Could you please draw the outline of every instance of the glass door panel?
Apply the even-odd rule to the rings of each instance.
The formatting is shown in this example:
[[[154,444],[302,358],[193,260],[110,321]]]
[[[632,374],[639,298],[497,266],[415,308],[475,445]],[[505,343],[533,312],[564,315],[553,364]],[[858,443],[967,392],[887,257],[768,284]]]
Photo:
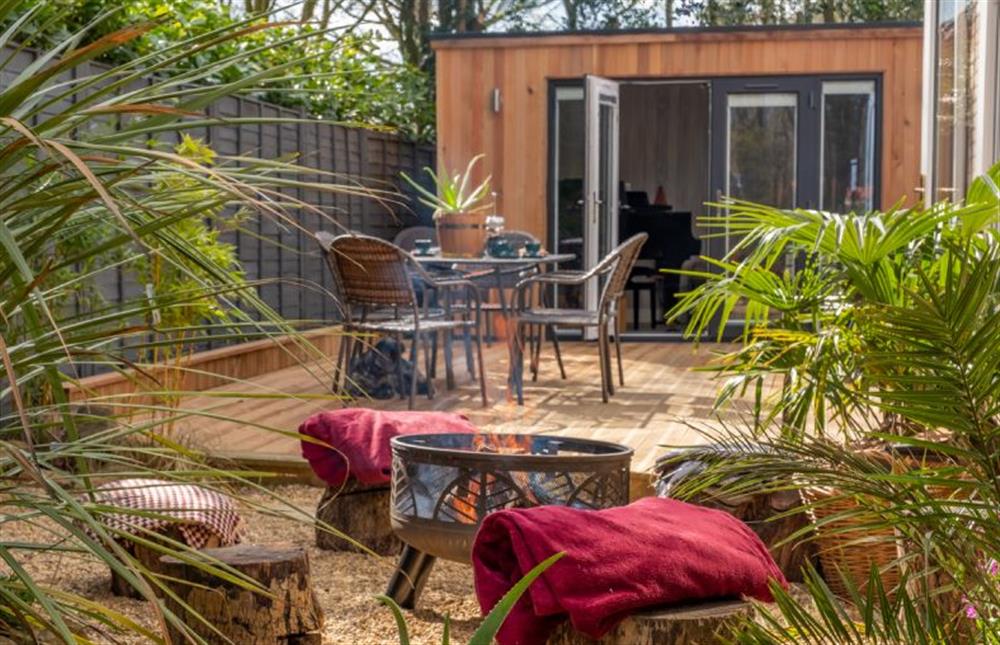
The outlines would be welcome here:
[[[731,198],[784,208],[815,208],[818,202],[819,176],[819,125],[817,105],[818,80],[798,77],[723,79],[713,82],[713,161],[712,182],[716,203]],[[740,241],[740,237],[726,229],[723,234],[709,237],[707,253],[714,258],[727,257]],[[743,306],[739,305],[731,312],[729,320],[734,331],[742,326]],[[784,266],[793,267],[795,258],[786,258]],[[725,213],[717,211],[712,214],[720,216]]]
[[[554,85],[551,119],[551,168],[553,183],[551,190],[552,207],[551,248],[558,252],[575,254],[575,260],[559,266],[565,269],[587,269],[598,263],[618,242],[619,116],[619,95],[617,82],[589,75],[581,85]],[[586,289],[559,289],[556,294],[557,307],[596,309],[599,291],[598,284],[591,282]]]
[[[727,97],[726,158],[726,177],[725,194],[732,198],[789,208],[796,205],[797,126],[798,96],[793,93],[755,93],[751,94],[731,94]]]
[[[792,92],[732,92],[725,95],[725,138],[722,175],[723,179],[720,196],[777,206],[783,208],[791,208],[797,206],[799,94]],[[715,243],[714,257],[724,257],[740,240],[727,229],[724,236]],[[719,241],[724,245],[718,249]]]
[[[820,209],[839,213],[863,213],[873,209],[875,196],[875,81],[825,81],[822,85],[820,176]]]
[[[588,75],[585,80],[586,142],[584,165],[584,268],[594,267],[617,243],[618,238],[619,124],[619,86],[615,81]],[[599,285],[592,280],[585,289],[585,305],[588,310],[596,309],[598,303]]]
[[[585,119],[584,89],[581,85],[569,86],[554,86],[554,97],[552,119],[552,173],[554,184],[551,195],[554,218],[552,230],[551,248],[559,253],[569,253],[575,256],[574,261],[563,264],[560,268],[576,270],[582,269],[584,260],[584,199]],[[565,308],[583,308],[583,296],[579,289],[560,289],[557,293],[557,306]]]

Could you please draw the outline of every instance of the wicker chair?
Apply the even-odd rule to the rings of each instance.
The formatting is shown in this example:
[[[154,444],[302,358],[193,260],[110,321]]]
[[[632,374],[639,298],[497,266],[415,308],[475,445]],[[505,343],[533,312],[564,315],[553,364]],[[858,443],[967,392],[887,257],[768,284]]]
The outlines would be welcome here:
[[[434,353],[430,351],[428,339],[436,334],[470,329],[474,330],[482,404],[488,405],[481,342],[481,302],[477,287],[468,280],[435,278],[424,270],[408,253],[392,243],[370,236],[350,234],[335,236],[322,231],[315,234],[336,282],[343,307],[345,336],[340,348],[333,386],[334,392],[339,392],[357,340],[354,335],[361,333],[392,334],[400,343],[405,336],[412,339],[410,357],[415,373],[410,380],[409,407],[413,408],[417,385],[416,371],[419,345],[423,344],[426,374],[432,375]],[[463,318],[455,318],[421,305],[415,294],[411,278],[416,275],[437,292],[462,291],[465,300],[471,304],[468,315]],[[446,369],[451,373],[450,344],[446,342]],[[428,397],[433,397],[433,388],[428,387]],[[402,369],[398,377],[402,383]]]
[[[411,254],[416,248],[416,241],[420,239],[425,239],[432,240],[435,245],[437,242],[437,233],[435,227],[423,226],[412,226],[402,230],[397,234],[393,240],[393,244]]]
[[[601,368],[602,400],[607,403],[610,395],[615,394],[610,362],[610,338],[614,338],[620,384],[624,385],[624,375],[620,348],[618,304],[624,293],[626,284],[648,234],[638,233],[619,245],[590,270],[583,272],[557,272],[537,274],[522,281],[517,287],[517,300],[519,308],[516,318],[515,355],[512,359],[512,384],[516,389],[518,403],[523,405],[523,366],[524,328],[531,325],[546,326],[596,327],[598,331],[599,359]],[[591,280],[603,280],[598,304],[596,310],[539,307],[529,309],[524,303],[531,301],[527,297],[533,287],[547,285],[582,286]],[[541,346],[537,343],[535,351]]]
[[[493,266],[471,264],[462,266],[465,278],[473,281],[479,288],[484,300],[482,307],[485,314],[484,318],[487,344],[492,340],[492,315],[499,313],[506,318],[512,308],[508,300],[508,292],[513,291],[519,282],[525,278],[538,272],[537,265],[511,266],[498,272]],[[514,252],[520,252],[529,243],[538,243],[538,239],[530,233],[519,231],[506,231],[496,236],[506,240]],[[492,292],[496,293],[495,301],[489,296]]]
[[[437,228],[430,226],[412,226],[402,230],[394,237],[393,244],[411,254],[416,250],[416,241],[423,239],[431,240],[433,245],[438,245]],[[425,306],[438,307],[443,299],[418,275],[411,274],[415,293],[419,301]],[[423,265],[424,270],[438,280],[465,277],[464,272],[455,270],[448,262],[439,264]],[[471,344],[469,332],[465,328],[463,336],[467,364],[471,373],[473,369],[473,362],[471,352]],[[466,316],[464,305],[456,304],[451,307],[457,315]],[[438,344],[436,334],[432,340],[432,355],[436,357]],[[450,352],[452,339],[450,334],[446,334],[446,353]],[[435,378],[437,361],[433,360],[429,378]],[[450,371],[447,378],[448,388],[453,387],[453,379]],[[484,318],[487,325],[487,338],[489,320],[488,316]]]

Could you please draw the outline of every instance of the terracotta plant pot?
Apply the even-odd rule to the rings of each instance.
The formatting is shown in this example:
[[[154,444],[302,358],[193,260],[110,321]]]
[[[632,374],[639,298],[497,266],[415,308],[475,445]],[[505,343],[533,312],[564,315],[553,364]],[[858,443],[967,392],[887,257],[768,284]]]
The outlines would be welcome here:
[[[435,222],[442,256],[447,257],[461,257],[465,258],[481,256],[487,239],[486,216],[485,212],[465,212],[461,213],[441,213]]]

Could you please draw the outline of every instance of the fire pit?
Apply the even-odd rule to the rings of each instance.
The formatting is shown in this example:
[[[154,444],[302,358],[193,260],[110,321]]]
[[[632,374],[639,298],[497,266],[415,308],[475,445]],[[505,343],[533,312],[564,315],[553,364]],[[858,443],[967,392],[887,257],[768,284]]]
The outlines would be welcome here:
[[[562,505],[590,510],[628,504],[631,448],[607,442],[554,436],[485,433],[481,434],[433,434],[396,437],[392,441],[393,464],[391,506],[392,528],[405,544],[399,569],[390,584],[388,594],[403,606],[411,609],[436,557],[469,563],[472,543],[480,521],[490,513],[504,509],[551,505]]]

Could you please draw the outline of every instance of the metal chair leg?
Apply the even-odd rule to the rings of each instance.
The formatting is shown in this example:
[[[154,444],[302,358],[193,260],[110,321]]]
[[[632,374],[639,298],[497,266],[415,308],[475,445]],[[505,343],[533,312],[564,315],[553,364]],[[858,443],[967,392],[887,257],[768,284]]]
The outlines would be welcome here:
[[[530,325],[528,335],[528,346],[529,368],[532,373],[532,380],[536,382],[537,378],[538,365],[535,360],[535,356],[536,336],[535,338],[536,329],[536,325]]]
[[[617,323],[614,336],[614,341],[617,359],[617,363],[620,386],[625,386],[621,348],[621,340]]]
[[[523,325],[516,321],[513,326],[511,361],[510,367],[511,373],[510,386],[514,389],[518,405],[524,405],[523,388],[523,343],[522,336]]]
[[[397,333],[395,336],[397,343],[398,359],[396,363],[397,369],[397,374],[399,397],[401,400],[406,398],[405,393],[405,380],[403,370],[403,354],[404,350],[403,337],[402,333]]]
[[[622,367],[622,339],[619,333],[621,329],[616,322],[615,337],[615,351],[618,355],[618,381],[622,387],[625,387],[625,371]]]
[[[605,404],[609,402],[609,397],[607,361],[608,357],[606,347],[608,340],[603,325],[598,330],[598,343],[599,365],[601,373],[601,388],[602,400]]]
[[[341,384],[341,380],[344,375],[346,359],[348,355],[348,348],[353,339],[350,334],[345,333],[341,338],[340,346],[338,350],[337,360],[333,374],[333,379],[331,388],[332,394],[340,394],[342,389]]]
[[[564,380],[568,379],[566,373],[562,359],[559,341],[554,326],[550,326],[551,333],[551,337],[558,366],[560,371],[561,377]]]
[[[611,346],[612,336],[609,329],[605,324],[604,333],[605,342],[604,346],[605,360],[605,367],[607,375],[607,384],[608,394],[612,397],[615,393],[615,387],[611,362]]]
[[[438,335],[432,333],[430,355],[431,359],[429,363],[428,372],[428,379],[433,379],[437,377],[437,369],[438,339]]]
[[[412,368],[408,408],[411,411],[414,407],[415,397],[417,389],[417,376],[418,372],[417,365],[419,337],[419,333],[414,333],[411,343],[410,360]]]
[[[446,385],[449,389],[455,388],[455,374],[453,362],[453,353],[454,331],[448,330],[444,336],[444,351],[443,351],[445,363]]]
[[[487,392],[486,389],[487,385],[486,381],[482,347],[482,335],[477,328],[476,342],[477,359],[481,394],[483,408],[488,406]]]
[[[533,382],[537,382],[540,365],[540,355],[542,343],[544,342],[544,335],[549,327],[550,326],[538,325],[536,327],[538,335],[533,345],[533,354],[531,363],[532,367],[532,378]]]
[[[422,334],[422,345],[424,356],[424,361],[429,375],[434,361],[433,350],[429,351],[429,348],[433,346],[433,341],[438,337],[435,332]],[[433,400],[435,393],[433,379],[428,375],[427,382],[427,399]],[[416,370],[414,370],[414,378],[417,375]]]

